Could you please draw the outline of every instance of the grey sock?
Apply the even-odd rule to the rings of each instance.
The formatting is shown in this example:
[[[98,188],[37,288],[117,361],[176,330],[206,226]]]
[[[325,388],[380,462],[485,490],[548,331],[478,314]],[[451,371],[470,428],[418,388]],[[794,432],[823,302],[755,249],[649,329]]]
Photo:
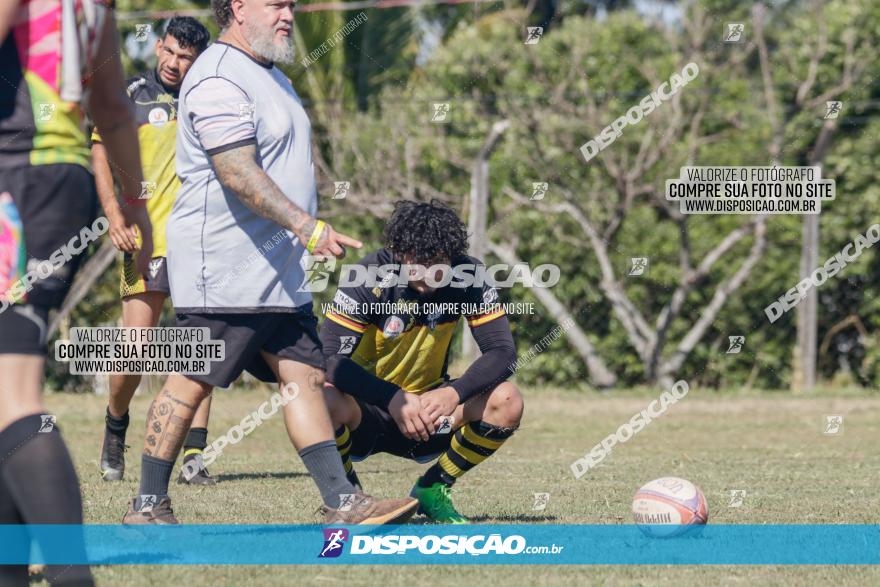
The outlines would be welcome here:
[[[341,494],[353,494],[358,491],[348,480],[334,439],[312,445],[301,450],[299,454],[304,464],[318,487],[325,505],[330,508],[335,509],[339,508]]]
[[[169,481],[173,470],[174,462],[160,459],[145,455],[142,455],[142,461],[141,478],[138,501],[135,507],[139,509],[143,504],[143,500],[140,496],[151,495],[155,496],[155,502],[167,495]]]

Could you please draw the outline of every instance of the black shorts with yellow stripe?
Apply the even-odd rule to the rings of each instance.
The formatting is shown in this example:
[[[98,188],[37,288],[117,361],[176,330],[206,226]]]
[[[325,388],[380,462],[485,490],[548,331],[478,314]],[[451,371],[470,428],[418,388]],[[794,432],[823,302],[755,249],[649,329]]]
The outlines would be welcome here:
[[[362,415],[358,428],[337,439],[338,448],[345,453],[355,462],[363,461],[371,455],[378,453],[387,453],[421,463],[431,462],[440,457],[453,459],[452,465],[466,470],[474,466],[465,462],[457,463],[453,461],[463,454],[473,453],[484,456],[473,461],[479,462],[499,447],[502,443],[478,436],[467,426],[461,426],[449,433],[432,435],[428,441],[412,440],[402,434],[390,413],[378,406],[362,402],[356,399]],[[452,444],[456,451],[449,451],[449,455],[444,455]],[[448,386],[450,381],[445,381],[439,385]]]

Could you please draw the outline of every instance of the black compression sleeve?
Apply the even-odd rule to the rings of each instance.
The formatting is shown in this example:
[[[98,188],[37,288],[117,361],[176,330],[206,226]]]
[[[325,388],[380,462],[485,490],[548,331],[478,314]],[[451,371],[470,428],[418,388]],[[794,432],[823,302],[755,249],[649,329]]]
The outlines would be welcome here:
[[[450,385],[458,392],[461,403],[481,393],[491,390],[509,377],[512,373],[510,367],[516,363],[516,350],[509,323],[506,315],[471,329],[471,331],[482,353],[482,354],[466,371],[463,376],[456,380]]]
[[[399,388],[395,385],[371,374],[353,360],[346,354],[339,354],[342,338],[354,337],[354,343],[349,353],[353,353],[360,341],[362,335],[327,318],[322,325],[320,334],[326,365],[326,380],[343,392],[370,404],[376,405],[387,411],[389,403]]]

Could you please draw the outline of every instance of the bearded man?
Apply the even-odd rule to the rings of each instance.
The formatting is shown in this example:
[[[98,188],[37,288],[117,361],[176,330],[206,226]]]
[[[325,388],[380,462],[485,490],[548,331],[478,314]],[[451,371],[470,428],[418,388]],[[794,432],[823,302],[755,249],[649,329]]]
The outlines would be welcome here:
[[[224,342],[225,360],[212,362],[208,375],[172,374],[149,409],[140,490],[123,521],[130,524],[176,524],[167,490],[172,468],[199,405],[216,386],[227,387],[246,370],[263,381],[278,382],[286,394],[292,387],[297,395],[283,407],[284,420],[291,440],[322,497],[326,524],[379,524],[405,521],[418,505],[414,499],[376,500],[356,489],[346,477],[323,394],[324,360],[310,293],[302,291],[304,255],[343,256],[345,246],[360,248],[361,242],[338,233],[317,217],[317,189],[311,154],[311,128],[308,116],[290,81],[274,64],[293,62],[293,2],[274,0],[213,0],[214,14],[222,31],[217,42],[200,55],[185,78],[179,94],[176,169],[182,183],[167,226],[168,271],[178,327],[209,328],[212,340]],[[296,521],[293,515],[281,519]]]

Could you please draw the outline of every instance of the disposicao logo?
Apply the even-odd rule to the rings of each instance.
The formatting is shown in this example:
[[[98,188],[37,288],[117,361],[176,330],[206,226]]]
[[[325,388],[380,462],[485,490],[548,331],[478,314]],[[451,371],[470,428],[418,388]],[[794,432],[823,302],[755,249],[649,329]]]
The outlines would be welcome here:
[[[344,543],[348,540],[349,532],[347,529],[332,528],[323,529],[324,537],[324,542],[322,550],[318,557],[321,558],[333,558],[338,557],[342,554]]]

